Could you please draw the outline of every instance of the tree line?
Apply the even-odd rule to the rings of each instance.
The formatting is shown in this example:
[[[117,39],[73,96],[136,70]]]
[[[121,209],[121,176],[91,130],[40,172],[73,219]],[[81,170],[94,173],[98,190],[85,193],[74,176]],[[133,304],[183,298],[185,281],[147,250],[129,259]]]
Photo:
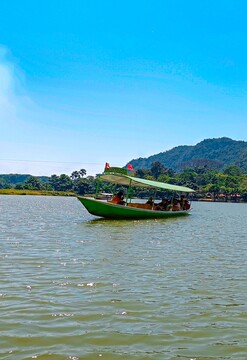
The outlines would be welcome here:
[[[197,191],[193,196],[196,199],[210,197],[215,201],[221,197],[225,200],[242,201],[247,201],[247,174],[243,173],[241,169],[235,165],[228,166],[225,170],[221,172],[210,168],[206,165],[185,169],[181,172],[175,172],[173,169],[167,168],[159,161],[152,163],[150,169],[138,169],[132,174],[137,177],[173,184],[189,187]],[[57,175],[53,175],[47,178],[41,177],[30,176],[23,182],[15,184],[11,184],[0,176],[0,188],[5,189],[12,188],[19,189],[56,191],[71,192],[82,195],[89,194],[95,194],[97,191],[114,193],[125,187],[119,186],[103,182],[99,182],[98,178],[93,176],[87,176],[85,168],[78,171],[73,171],[70,176],[65,174]],[[133,189],[133,196],[138,196],[143,197],[148,196],[147,190],[141,189]],[[165,196],[164,191],[158,191],[156,196],[160,197]]]

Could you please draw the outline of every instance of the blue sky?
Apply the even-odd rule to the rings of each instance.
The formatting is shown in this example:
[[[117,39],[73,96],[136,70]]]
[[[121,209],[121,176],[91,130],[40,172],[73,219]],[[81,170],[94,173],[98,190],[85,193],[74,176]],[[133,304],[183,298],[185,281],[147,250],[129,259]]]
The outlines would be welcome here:
[[[123,166],[133,158],[146,157],[172,148],[179,145],[193,145],[206,138],[229,137],[233,139],[247,141],[247,2],[243,0],[193,0],[127,0],[123,1],[77,0],[1,0],[0,5],[0,173],[29,173],[33,175],[69,174],[84,167],[90,176],[102,171],[106,161],[112,166]]]

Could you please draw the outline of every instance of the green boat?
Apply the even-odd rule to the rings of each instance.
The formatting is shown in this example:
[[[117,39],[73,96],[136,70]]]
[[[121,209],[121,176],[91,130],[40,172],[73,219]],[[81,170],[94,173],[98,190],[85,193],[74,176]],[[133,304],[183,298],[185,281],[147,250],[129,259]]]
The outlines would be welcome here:
[[[170,211],[159,210],[155,210],[154,207],[138,202],[134,203],[131,200],[128,195],[131,191],[127,191],[126,204],[121,205],[107,201],[98,200],[93,198],[77,196],[78,199],[84,206],[90,214],[101,217],[111,219],[153,219],[168,218],[182,216],[186,216],[191,212],[188,210]],[[194,192],[194,190],[187,187],[174,185],[135,177],[124,173],[118,173],[109,169],[97,178],[105,182],[110,182],[115,184],[128,186],[128,190],[132,187],[153,188],[167,190],[172,192],[189,193]]]

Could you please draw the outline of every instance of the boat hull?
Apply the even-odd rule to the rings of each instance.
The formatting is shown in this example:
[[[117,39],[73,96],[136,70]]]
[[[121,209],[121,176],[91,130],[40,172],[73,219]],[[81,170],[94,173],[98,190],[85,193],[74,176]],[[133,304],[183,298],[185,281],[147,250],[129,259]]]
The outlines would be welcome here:
[[[144,209],[127,206],[114,204],[109,202],[105,202],[97,200],[84,197],[77,196],[78,200],[82,203],[89,213],[96,216],[112,219],[151,219],[168,218],[181,216],[185,216],[189,214],[189,211],[161,211]]]

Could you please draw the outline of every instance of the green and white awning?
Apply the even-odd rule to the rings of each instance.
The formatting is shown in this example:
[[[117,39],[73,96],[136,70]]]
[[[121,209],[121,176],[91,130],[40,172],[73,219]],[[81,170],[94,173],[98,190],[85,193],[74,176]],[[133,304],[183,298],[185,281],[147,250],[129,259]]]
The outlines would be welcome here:
[[[182,186],[175,185],[161,182],[150,180],[138,178],[132,176],[110,172],[106,172],[99,176],[99,178],[103,181],[110,182],[116,184],[129,186],[138,187],[147,187],[158,188],[172,191],[183,192],[194,192],[194,190],[190,188]]]

